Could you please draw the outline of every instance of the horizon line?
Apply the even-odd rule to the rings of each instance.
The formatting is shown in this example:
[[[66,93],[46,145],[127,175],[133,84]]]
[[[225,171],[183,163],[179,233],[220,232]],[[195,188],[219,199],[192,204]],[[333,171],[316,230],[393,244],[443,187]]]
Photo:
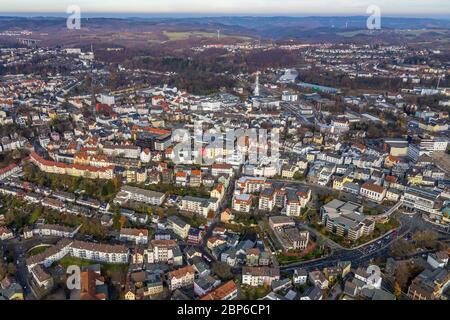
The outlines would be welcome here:
[[[189,13],[180,13],[150,12],[145,13],[131,12],[93,12],[85,12],[81,14],[88,15],[90,16],[87,18],[111,18],[115,17],[120,19],[131,18],[178,18],[182,17],[187,18],[208,18],[231,17],[256,17],[279,18],[318,18],[325,17],[329,18],[336,17],[367,17],[367,15],[361,14],[322,14],[316,13],[306,14],[292,14],[284,13],[272,14],[238,13],[197,13],[193,12]],[[16,17],[20,18],[27,17],[45,18],[66,17],[71,15],[65,12],[5,12],[0,13],[0,17]],[[441,15],[440,14],[423,16],[408,14],[403,15],[394,13],[392,14],[384,14],[384,17],[391,18],[399,18],[444,20],[450,20],[450,13]]]

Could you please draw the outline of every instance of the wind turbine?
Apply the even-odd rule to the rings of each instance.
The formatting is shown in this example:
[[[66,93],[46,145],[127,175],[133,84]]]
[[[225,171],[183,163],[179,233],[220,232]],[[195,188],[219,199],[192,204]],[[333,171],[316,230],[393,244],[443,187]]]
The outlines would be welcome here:
[[[437,88],[435,89],[439,89],[441,78],[442,80],[442,76],[441,74],[438,78]]]

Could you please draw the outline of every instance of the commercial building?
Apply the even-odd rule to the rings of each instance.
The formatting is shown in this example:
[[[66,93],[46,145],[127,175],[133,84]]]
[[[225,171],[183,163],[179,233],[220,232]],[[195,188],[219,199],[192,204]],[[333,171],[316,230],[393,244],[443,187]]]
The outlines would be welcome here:
[[[361,205],[349,202],[345,202],[335,199],[321,207],[321,214],[322,224],[324,224],[329,232],[336,234],[354,241],[358,240],[361,236],[367,236],[373,233],[375,226],[374,222],[366,218],[362,211],[363,209]]]

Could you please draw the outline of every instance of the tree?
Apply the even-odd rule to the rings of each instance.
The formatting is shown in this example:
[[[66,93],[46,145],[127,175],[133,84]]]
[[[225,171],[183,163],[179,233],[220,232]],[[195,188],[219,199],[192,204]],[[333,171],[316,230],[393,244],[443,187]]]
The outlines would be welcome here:
[[[406,292],[410,281],[412,279],[420,273],[423,269],[416,265],[409,262],[402,262],[398,264],[398,265],[395,272],[395,276],[396,282],[401,290]],[[394,290],[396,289],[394,285]]]
[[[112,227],[117,230],[120,230],[121,226],[121,221],[120,223],[121,215],[118,213],[117,213],[113,215],[113,223]]]
[[[212,265],[212,270],[221,280],[225,281],[230,279],[233,278],[233,275],[232,275],[230,266],[227,263],[223,262],[214,262]]]
[[[392,244],[390,248],[391,254],[395,257],[404,257],[409,255],[415,252],[415,248],[413,244],[408,242],[407,241],[403,239],[399,239]]]
[[[402,293],[402,290],[398,282],[395,282],[394,287],[394,294],[398,300],[398,297],[399,299]]]
[[[42,213],[42,211],[41,207],[36,207],[33,211],[30,217],[29,222],[30,224],[34,224],[40,217]]]
[[[3,254],[0,254],[0,281],[3,280],[7,273],[7,265],[4,261]]]
[[[9,263],[7,266],[7,273],[10,275],[15,275],[17,270],[14,264],[15,263]]]
[[[293,175],[294,180],[301,181],[305,179],[305,177],[303,173],[299,171],[297,171],[296,173],[295,171],[294,177]]]
[[[122,227],[126,224],[127,220],[128,219],[124,216],[121,216],[119,219],[120,227]]]
[[[120,180],[116,177],[114,177],[111,182],[112,182],[112,184],[115,190],[118,190],[119,189],[121,184]]]
[[[157,209],[157,215],[161,218],[163,218],[165,216],[165,212],[163,208],[159,207]]]
[[[414,233],[412,238],[417,248],[435,248],[437,244],[437,240],[438,236],[437,233],[431,230],[426,230],[422,231],[419,231],[415,233]]]
[[[395,278],[396,280],[394,289],[397,290],[397,286],[401,289],[406,289],[407,287],[410,274],[409,269],[407,263],[401,263],[396,267]]]

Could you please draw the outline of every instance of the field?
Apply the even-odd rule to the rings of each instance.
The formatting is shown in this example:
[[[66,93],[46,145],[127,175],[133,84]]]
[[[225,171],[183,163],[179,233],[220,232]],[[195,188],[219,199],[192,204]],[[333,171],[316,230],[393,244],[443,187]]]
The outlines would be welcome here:
[[[429,33],[433,33],[438,34],[445,35],[449,33],[449,31],[444,29],[410,29],[406,30],[400,30],[396,32],[407,36],[420,36]]]
[[[444,37],[441,41],[445,41],[448,38],[449,30],[443,29],[402,29],[393,31],[391,30],[387,31],[387,35],[388,34],[395,37],[400,37],[409,39],[419,37],[426,37],[430,36],[437,41],[439,37]],[[364,29],[354,30],[339,32],[336,33],[337,36],[348,38],[364,36],[364,37],[371,36],[375,36],[378,34],[370,30]]]
[[[193,38],[208,38],[210,39],[217,38],[217,33],[211,32],[194,31],[180,32],[163,31],[163,33],[169,40],[170,41],[178,41],[187,40]],[[235,36],[231,35],[221,34],[220,37],[223,38],[231,38],[233,39],[246,41],[247,40],[251,40],[251,38],[250,37],[240,36]]]
[[[352,31],[341,32],[335,33],[339,36],[346,37],[353,37],[359,35],[366,35],[364,36],[370,35],[370,31],[368,30],[356,30]]]

